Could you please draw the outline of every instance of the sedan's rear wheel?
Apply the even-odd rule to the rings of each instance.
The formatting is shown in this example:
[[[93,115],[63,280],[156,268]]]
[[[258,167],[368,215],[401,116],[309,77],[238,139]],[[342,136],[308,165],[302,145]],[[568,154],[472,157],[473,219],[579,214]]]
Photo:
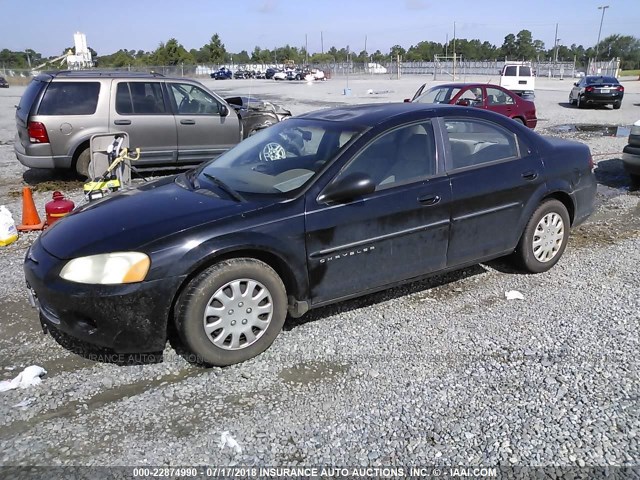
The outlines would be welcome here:
[[[570,105],[575,106],[577,102],[577,101],[573,99],[571,93],[569,95],[569,101]]]
[[[582,101],[580,95],[578,95],[576,102],[577,108],[585,108],[586,105],[585,102]]]
[[[613,109],[620,109],[621,107],[621,101],[617,101],[613,103]]]
[[[515,253],[518,261],[523,268],[529,272],[536,273],[547,271],[557,263],[565,250],[568,240],[570,224],[570,219],[566,208],[560,201],[552,199],[544,202],[536,209],[526,226]]]
[[[260,354],[271,345],[281,330],[287,314],[287,300],[285,288],[281,279],[273,269],[261,261],[249,258],[237,258],[223,261],[205,270],[190,282],[179,297],[175,310],[176,328],[185,347],[196,356],[198,363],[219,366],[225,366],[243,362]]]

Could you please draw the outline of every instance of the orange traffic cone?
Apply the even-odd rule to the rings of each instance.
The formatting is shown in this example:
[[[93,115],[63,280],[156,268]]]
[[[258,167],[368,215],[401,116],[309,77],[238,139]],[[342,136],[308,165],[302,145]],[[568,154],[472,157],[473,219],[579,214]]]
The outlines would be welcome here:
[[[44,222],[40,220],[39,216],[32,197],[32,192],[30,187],[23,187],[22,197],[23,199],[22,224],[17,227],[17,231],[25,231],[44,230]]]

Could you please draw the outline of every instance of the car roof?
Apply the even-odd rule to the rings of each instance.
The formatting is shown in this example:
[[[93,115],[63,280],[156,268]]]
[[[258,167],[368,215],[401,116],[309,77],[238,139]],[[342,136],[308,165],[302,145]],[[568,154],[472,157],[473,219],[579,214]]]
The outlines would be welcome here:
[[[451,83],[436,85],[431,86],[430,89],[438,87],[455,88],[478,87],[494,87],[499,89],[503,89],[503,87],[494,84],[486,83],[463,83],[457,82],[459,83]]]
[[[37,79],[46,81],[55,78],[77,78],[82,79],[93,78],[91,79],[100,78],[160,78],[173,79],[175,78],[168,77],[156,72],[139,72],[117,71],[85,70],[64,70],[62,71],[43,72],[36,77]],[[184,81],[189,79],[180,79]]]
[[[462,107],[449,105],[431,104],[424,104],[405,102],[400,103],[385,103],[350,105],[318,110],[295,116],[300,119],[346,122],[355,125],[359,125],[372,126],[377,125],[391,118],[403,115],[409,116],[413,113],[422,112],[433,112],[433,116],[444,115],[452,111],[460,113]]]

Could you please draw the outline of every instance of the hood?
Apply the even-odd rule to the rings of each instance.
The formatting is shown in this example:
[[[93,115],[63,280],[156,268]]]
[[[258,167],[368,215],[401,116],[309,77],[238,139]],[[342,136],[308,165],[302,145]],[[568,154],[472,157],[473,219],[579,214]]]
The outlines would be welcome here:
[[[43,247],[54,256],[63,259],[116,251],[131,251],[171,234],[200,225],[217,221],[230,216],[244,213],[256,209],[261,205],[251,201],[239,202],[224,198],[220,198],[208,190],[190,190],[182,187],[174,182],[174,176],[135,188],[111,195],[104,199],[90,204],[59,221],[41,235],[40,239]]]

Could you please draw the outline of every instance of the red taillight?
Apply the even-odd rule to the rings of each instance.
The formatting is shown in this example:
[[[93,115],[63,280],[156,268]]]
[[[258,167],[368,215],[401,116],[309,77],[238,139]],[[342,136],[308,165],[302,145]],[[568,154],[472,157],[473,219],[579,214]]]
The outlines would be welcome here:
[[[594,89],[594,87],[590,86],[585,88],[585,92],[592,92]]]
[[[28,124],[28,130],[29,138],[31,143],[49,143],[49,139],[47,131],[45,125],[40,122],[36,122],[30,121]]]
[[[618,86],[616,89],[621,92],[624,92],[624,87],[622,86]]]
[[[588,161],[589,162],[589,166],[590,170],[592,170],[594,169],[594,165],[593,158],[591,154],[589,154]]]

